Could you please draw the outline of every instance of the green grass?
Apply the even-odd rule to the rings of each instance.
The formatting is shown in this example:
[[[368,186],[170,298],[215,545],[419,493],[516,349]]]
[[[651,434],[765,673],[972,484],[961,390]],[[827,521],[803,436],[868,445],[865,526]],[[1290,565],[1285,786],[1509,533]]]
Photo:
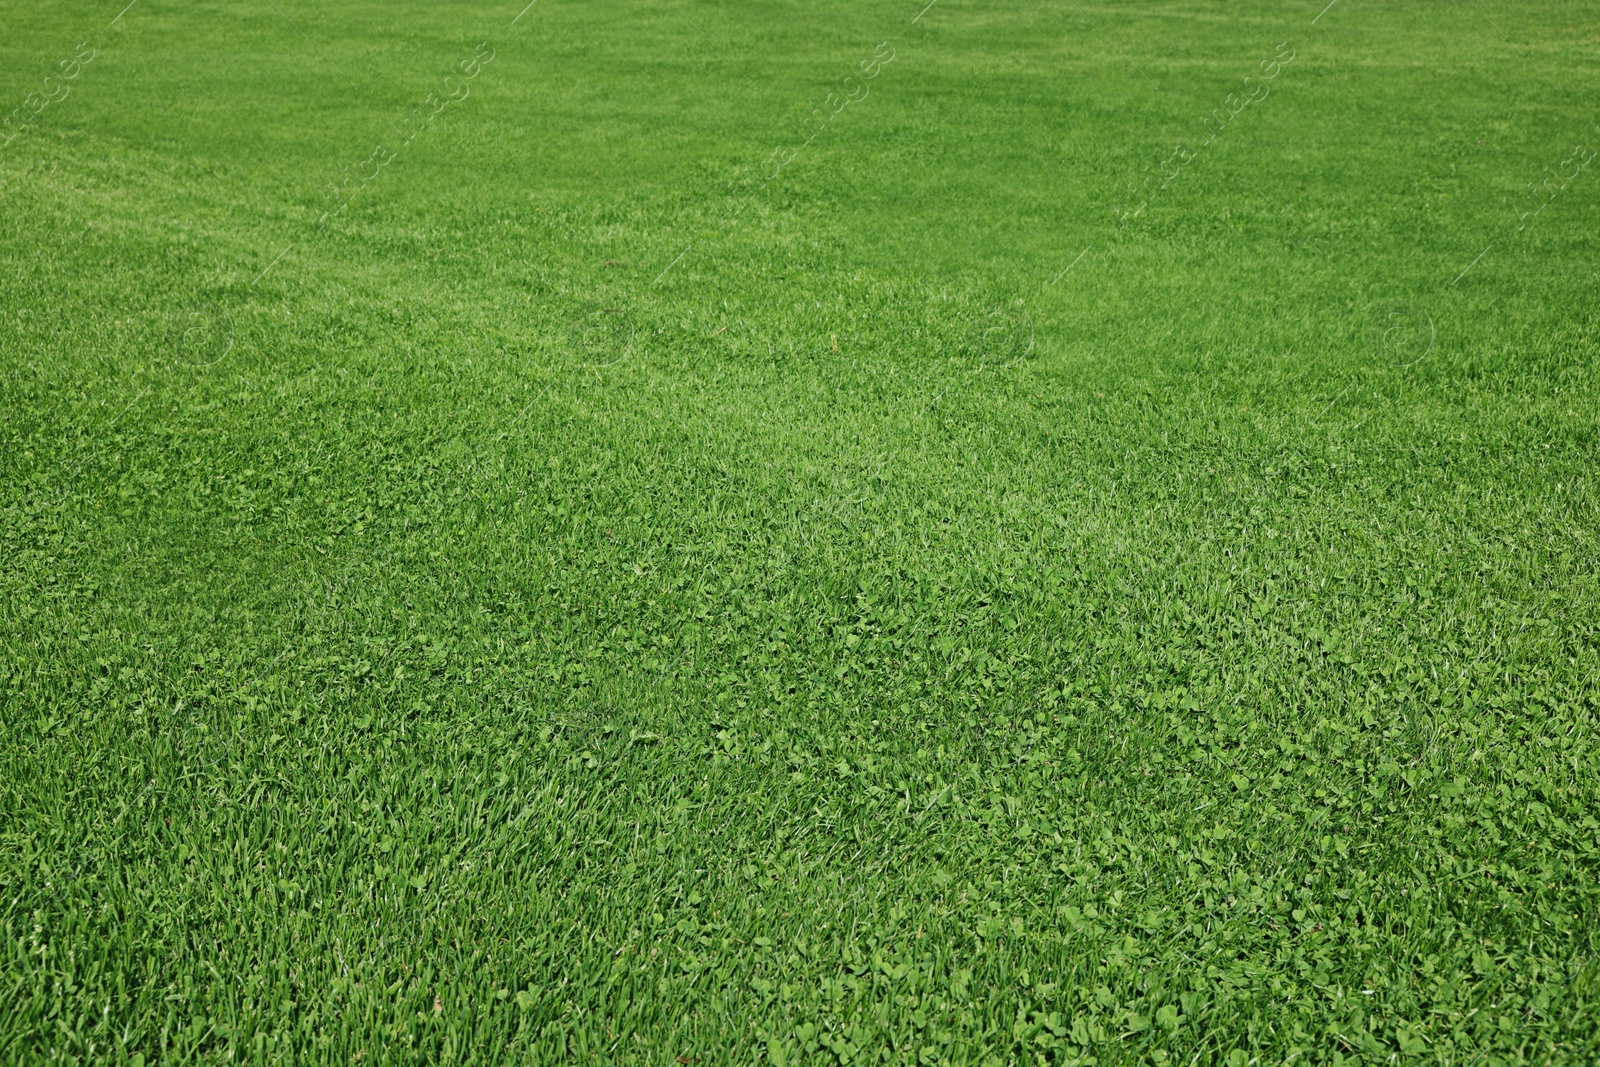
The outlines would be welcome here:
[[[659,3],[516,3],[137,2],[0,0],[0,116],[20,107],[0,159],[0,1062],[341,1063],[1590,1064],[1600,1060],[1600,515],[1597,510],[1600,199],[1596,9],[1566,0],[1077,3]]]

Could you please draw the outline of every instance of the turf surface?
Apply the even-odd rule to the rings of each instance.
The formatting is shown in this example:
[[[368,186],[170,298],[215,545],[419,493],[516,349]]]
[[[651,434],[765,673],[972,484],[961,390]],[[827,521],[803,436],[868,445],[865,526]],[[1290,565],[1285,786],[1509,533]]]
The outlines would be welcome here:
[[[915,3],[345,3],[1,2],[0,290],[0,1060],[7,1062],[1068,1063],[1593,1063],[1600,1059],[1600,612],[1597,608],[1598,11],[1575,2]]]

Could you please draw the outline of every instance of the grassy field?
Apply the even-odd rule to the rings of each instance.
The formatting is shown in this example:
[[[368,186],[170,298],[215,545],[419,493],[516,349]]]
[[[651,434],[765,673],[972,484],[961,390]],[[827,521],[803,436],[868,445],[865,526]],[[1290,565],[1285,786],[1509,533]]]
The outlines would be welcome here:
[[[1163,0],[581,3],[0,0],[0,717],[0,1062],[21,1063],[1255,1064],[1600,1063],[1600,521],[1596,480],[1600,329],[1600,9],[1573,1]]]

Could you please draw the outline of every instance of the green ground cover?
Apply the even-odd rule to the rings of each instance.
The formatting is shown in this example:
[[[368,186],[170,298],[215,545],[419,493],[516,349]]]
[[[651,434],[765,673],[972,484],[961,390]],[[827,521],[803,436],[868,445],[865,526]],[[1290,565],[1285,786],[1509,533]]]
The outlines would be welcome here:
[[[1600,9],[1572,2],[976,3],[459,3],[0,2],[0,693],[0,1059],[6,1062],[1459,1064],[1600,1062],[1600,590],[1596,584]]]

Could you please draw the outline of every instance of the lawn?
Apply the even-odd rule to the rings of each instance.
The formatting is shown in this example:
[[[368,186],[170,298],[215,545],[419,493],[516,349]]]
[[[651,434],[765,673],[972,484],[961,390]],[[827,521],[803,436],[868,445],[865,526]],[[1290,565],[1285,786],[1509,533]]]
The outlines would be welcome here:
[[[1293,0],[728,2],[0,0],[0,738],[0,1062],[20,1063],[1168,1064],[1172,1065],[1600,1063],[1600,163],[1600,8],[1567,0]]]

